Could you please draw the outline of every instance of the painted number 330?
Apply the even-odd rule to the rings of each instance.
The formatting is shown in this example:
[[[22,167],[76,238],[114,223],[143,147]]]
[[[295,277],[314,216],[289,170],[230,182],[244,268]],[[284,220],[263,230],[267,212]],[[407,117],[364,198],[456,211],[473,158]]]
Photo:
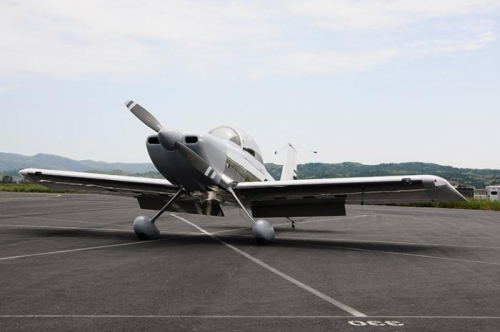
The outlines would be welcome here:
[[[363,326],[379,326],[377,327],[386,326],[404,326],[404,324],[397,321],[375,321],[369,320],[371,321],[349,321],[349,323],[350,325],[362,327]]]

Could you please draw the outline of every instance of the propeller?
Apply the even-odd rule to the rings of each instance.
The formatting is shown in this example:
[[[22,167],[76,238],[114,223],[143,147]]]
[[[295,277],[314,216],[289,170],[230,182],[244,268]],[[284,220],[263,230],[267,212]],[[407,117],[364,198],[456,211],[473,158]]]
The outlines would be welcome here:
[[[229,185],[223,182],[220,174],[204,159],[198,154],[190,148],[183,143],[179,141],[175,142],[175,146],[180,153],[187,159],[188,159],[193,167],[212,181],[216,185],[223,185],[226,187]]]
[[[125,102],[126,107],[140,120],[149,127],[157,132],[159,141],[163,148],[170,151],[177,150],[187,159],[196,170],[205,175],[210,181],[216,185],[222,185],[227,188],[230,185],[222,181],[221,176],[207,161],[185,144],[183,143],[184,137],[183,133],[177,130],[165,129],[154,116],[141,106],[132,100],[129,100]]]
[[[126,107],[140,120],[145,124],[152,129],[157,132],[159,132],[163,127],[160,123],[154,116],[141,106],[135,102],[131,100],[127,100],[125,103]]]

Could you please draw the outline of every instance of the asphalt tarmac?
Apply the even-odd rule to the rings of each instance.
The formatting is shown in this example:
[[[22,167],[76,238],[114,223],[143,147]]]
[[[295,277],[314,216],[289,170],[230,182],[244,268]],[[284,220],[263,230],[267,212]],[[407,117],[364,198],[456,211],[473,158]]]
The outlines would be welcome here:
[[[135,199],[110,196],[0,193],[0,331],[353,331],[500,331],[500,212],[373,206],[347,206],[347,217],[299,218],[295,230],[283,219],[269,219],[275,227],[276,241],[266,245],[256,244],[251,233],[251,223],[240,209],[232,207],[225,209],[227,216],[223,218],[178,214],[165,214],[156,222],[162,233],[156,240],[138,241],[132,230],[132,220],[139,214],[154,215],[154,211],[139,210]]]

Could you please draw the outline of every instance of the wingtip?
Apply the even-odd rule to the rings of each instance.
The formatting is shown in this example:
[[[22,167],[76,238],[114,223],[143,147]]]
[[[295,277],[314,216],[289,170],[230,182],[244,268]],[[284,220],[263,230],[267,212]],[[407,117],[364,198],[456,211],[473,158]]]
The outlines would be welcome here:
[[[21,176],[26,177],[31,169],[29,168],[25,168],[27,169],[23,169],[18,172]]]

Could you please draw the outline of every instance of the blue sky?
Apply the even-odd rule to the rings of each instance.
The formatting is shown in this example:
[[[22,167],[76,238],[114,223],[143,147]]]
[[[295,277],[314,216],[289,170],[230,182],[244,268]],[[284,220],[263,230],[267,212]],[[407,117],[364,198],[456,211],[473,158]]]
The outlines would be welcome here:
[[[149,162],[144,143],[151,130],[134,118],[122,103],[129,98],[137,101],[157,117],[164,126],[180,128],[190,132],[205,132],[221,124],[232,125],[246,130],[260,145],[266,162],[282,163],[284,156],[272,152],[290,142],[298,147],[300,163],[357,161],[367,164],[418,161],[473,168],[499,168],[500,124],[500,0],[364,1],[331,0],[327,1],[149,1],[145,4],[135,1],[70,1],[56,0],[34,1],[6,1],[0,2],[0,99],[2,106],[0,151],[31,155],[42,152],[78,159],[130,162]]]

